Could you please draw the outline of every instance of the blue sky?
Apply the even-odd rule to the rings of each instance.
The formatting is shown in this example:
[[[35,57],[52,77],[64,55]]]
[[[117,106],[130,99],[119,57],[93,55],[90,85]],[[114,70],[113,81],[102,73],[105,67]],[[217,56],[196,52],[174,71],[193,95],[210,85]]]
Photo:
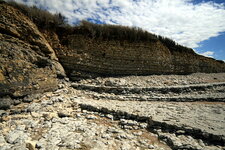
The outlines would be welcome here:
[[[224,60],[225,62],[225,32],[221,32],[219,36],[214,37],[210,38],[207,40],[201,41],[199,45],[200,46],[194,49],[201,53],[208,52],[209,52],[210,56],[211,56],[219,60]],[[225,6],[225,0],[212,0],[212,2],[220,4],[224,4]],[[195,0],[195,3],[200,3],[204,2],[204,0]],[[206,2],[211,0],[205,0]]]
[[[29,5],[35,5],[38,7],[44,8],[53,13],[61,12],[65,16],[68,18],[69,23],[75,24],[81,20],[89,20],[96,23],[118,24],[120,25],[141,27],[143,29],[153,33],[168,37],[183,45],[194,49],[198,53],[206,56],[215,58],[216,59],[225,60],[225,0],[13,0]]]
[[[225,60],[225,32],[224,32],[219,35],[219,36],[211,38],[208,40],[207,40],[200,42],[200,46],[196,48],[195,49],[200,53],[209,52],[213,52],[208,54],[219,60]]]

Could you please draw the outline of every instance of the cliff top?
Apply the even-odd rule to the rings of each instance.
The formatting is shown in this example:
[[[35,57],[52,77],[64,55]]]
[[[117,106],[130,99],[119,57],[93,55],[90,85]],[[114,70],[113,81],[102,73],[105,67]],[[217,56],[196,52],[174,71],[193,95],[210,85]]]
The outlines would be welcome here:
[[[53,30],[57,32],[59,34],[80,34],[93,38],[104,40],[125,40],[131,42],[152,42],[159,41],[168,48],[171,52],[176,51],[182,52],[195,53],[193,49],[180,45],[174,41],[166,37],[165,37],[151,33],[148,32],[140,28],[136,27],[130,27],[118,25],[99,24],[95,24],[87,21],[81,21],[79,25],[73,26],[67,24],[66,19],[63,15],[59,13],[57,14],[52,14],[49,12],[45,10],[40,9],[34,6],[30,7],[19,3],[13,2],[8,2],[0,1],[6,5],[10,5],[19,10],[38,26],[38,28],[43,29]]]

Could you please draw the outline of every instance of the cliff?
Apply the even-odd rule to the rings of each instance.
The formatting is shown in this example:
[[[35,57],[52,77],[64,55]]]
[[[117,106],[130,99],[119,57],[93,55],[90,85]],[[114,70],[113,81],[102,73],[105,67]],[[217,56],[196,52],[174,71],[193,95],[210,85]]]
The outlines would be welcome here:
[[[63,68],[58,62],[55,53],[35,24],[26,16],[18,10],[2,2],[0,5],[0,65],[0,97],[8,95],[12,97],[21,97],[29,94],[38,93],[42,92],[56,89],[58,84],[57,77],[64,75]]]
[[[75,79],[79,76],[83,74],[89,75],[91,74],[95,76],[102,75],[116,76],[119,75],[138,75],[161,74],[187,74],[197,72],[205,72],[209,73],[214,72],[221,72],[225,70],[224,63],[192,53],[186,52],[172,51],[169,49],[159,41],[153,42],[145,42],[131,43],[127,41],[121,41],[117,40],[107,41],[89,38],[82,35],[72,35],[67,37],[69,39],[68,48],[67,50],[61,49],[57,50],[57,55],[61,63],[64,67],[70,77]]]
[[[76,27],[69,33],[60,35],[60,42],[64,48],[56,48],[56,52],[57,56],[67,72],[67,74],[71,79],[75,80],[80,77],[101,76],[110,76],[133,75],[167,74],[188,74],[198,72],[213,73],[225,71],[225,63],[222,61],[218,61],[212,58],[205,57],[197,54],[191,49],[177,44],[172,40],[143,31],[139,29],[129,28],[119,26],[105,25],[97,25],[85,22],[78,27]]]
[[[96,25],[84,22],[81,26],[72,27],[65,25],[56,25],[54,20],[46,22],[49,18],[45,18],[45,23],[38,20],[38,15],[34,16],[30,16],[31,13],[23,13],[27,10],[0,1],[0,81],[0,97],[8,95],[12,97],[21,97],[29,94],[42,92],[57,89],[58,78],[65,77],[64,69],[70,79],[75,80],[88,77],[105,76],[132,75],[169,74],[187,74],[197,72],[225,72],[225,65],[223,62],[201,56],[197,54],[191,49],[178,45],[171,40],[154,35],[138,29],[106,25]]]

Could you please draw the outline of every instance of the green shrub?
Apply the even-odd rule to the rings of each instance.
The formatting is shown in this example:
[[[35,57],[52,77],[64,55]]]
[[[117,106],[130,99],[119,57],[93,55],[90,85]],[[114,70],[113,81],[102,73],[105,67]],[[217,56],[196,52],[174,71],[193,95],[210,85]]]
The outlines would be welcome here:
[[[215,60],[218,62],[222,64],[224,64],[225,62],[221,60]]]
[[[87,21],[82,21],[80,25],[74,28],[74,32],[76,33],[85,35],[91,38],[99,38],[105,40],[127,40],[132,42],[145,41],[156,41],[157,39],[157,38],[154,34],[148,33],[148,32],[136,27],[131,27],[116,25],[97,24],[91,23]]]
[[[166,46],[168,47],[171,52],[177,51],[178,52],[183,52],[187,51],[185,52],[195,53],[193,50],[193,49],[180,45],[171,39],[167,38],[168,37],[163,37],[159,35],[157,36],[160,41]]]
[[[97,24],[91,23],[87,21],[82,21],[80,25],[76,27],[74,27],[73,34],[80,34],[85,35],[91,38],[96,38],[104,40],[126,40],[132,42],[155,42],[158,40],[162,42],[166,47],[168,47],[171,52],[178,51],[178,52],[182,52],[186,51],[191,53],[195,53],[192,49],[178,44],[174,41],[166,37],[161,37],[163,36],[153,34],[143,30],[143,29],[135,27],[130,27],[117,25]]]

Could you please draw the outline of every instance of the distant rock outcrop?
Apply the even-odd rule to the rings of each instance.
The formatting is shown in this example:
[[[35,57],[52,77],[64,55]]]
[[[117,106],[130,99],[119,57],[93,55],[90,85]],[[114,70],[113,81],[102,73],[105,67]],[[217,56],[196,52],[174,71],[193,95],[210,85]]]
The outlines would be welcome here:
[[[19,97],[34,93],[38,93],[41,92],[55,89],[57,86],[57,76],[65,76],[62,66],[58,63],[57,58],[54,51],[45,39],[36,26],[31,20],[18,10],[4,3],[0,4],[0,5],[0,69],[0,97],[8,95],[12,97]]]

